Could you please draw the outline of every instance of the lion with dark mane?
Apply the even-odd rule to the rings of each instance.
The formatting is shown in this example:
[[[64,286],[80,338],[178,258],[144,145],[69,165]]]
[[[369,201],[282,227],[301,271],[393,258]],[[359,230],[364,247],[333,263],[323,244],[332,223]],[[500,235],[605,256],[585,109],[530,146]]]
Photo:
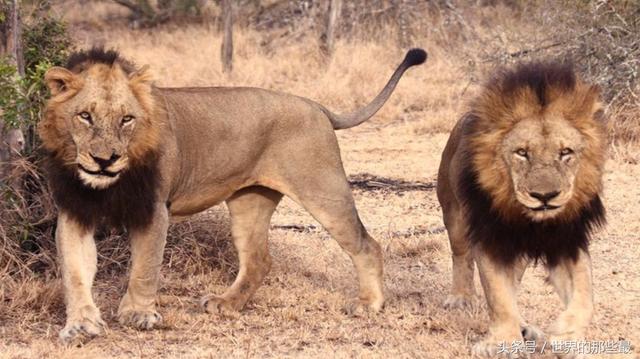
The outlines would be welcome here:
[[[240,268],[236,280],[223,295],[205,295],[201,302],[208,312],[239,311],[253,295],[268,272],[271,264],[267,240],[270,218],[284,194],[302,205],[325,227],[352,259],[359,279],[359,297],[350,308],[380,311],[384,302],[382,286],[382,256],[380,246],[369,235],[360,221],[343,167],[334,130],[356,126],[374,115],[390,96],[403,73],[409,68],[426,61],[426,53],[419,49],[410,50],[380,94],[366,108],[339,116],[312,100],[277,92],[252,88],[162,88],[154,86],[147,68],[137,68],[114,51],[93,49],[73,54],[65,67],[53,67],[46,72],[45,80],[52,94],[39,127],[39,135],[48,154],[48,179],[59,211],[56,238],[66,302],[67,321],[59,336],[64,341],[101,334],[104,323],[92,297],[92,285],[96,271],[95,229],[102,224],[128,229],[131,245],[131,263],[129,283],[118,310],[119,322],[141,329],[152,329],[163,319],[156,310],[155,301],[169,220],[195,214],[223,201],[227,203],[232,223],[232,236],[238,252]]]
[[[515,291],[529,262],[543,261],[549,272],[549,280],[563,301],[565,308],[549,331],[550,340],[575,340],[582,337],[593,313],[591,264],[588,252],[588,243],[591,232],[605,222],[604,209],[601,201],[602,177],[606,153],[606,139],[598,88],[578,79],[570,65],[550,63],[531,63],[497,73],[486,85],[454,128],[444,151],[439,171],[437,192],[452,247],[453,273],[452,291],[445,303],[445,307],[456,307],[468,304],[475,292],[473,282],[475,261],[478,268],[488,305],[491,322],[488,338],[473,347],[474,354],[488,356],[496,354],[501,342],[508,344],[525,339],[539,339],[544,334],[525,322],[517,311]]]

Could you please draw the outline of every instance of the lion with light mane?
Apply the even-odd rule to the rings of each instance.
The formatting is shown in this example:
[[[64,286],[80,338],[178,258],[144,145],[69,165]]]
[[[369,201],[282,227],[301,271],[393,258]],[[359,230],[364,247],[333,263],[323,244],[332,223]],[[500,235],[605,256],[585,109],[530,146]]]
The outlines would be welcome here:
[[[570,65],[547,63],[533,63],[498,72],[485,86],[470,107],[470,111],[459,120],[452,132],[443,154],[439,171],[437,192],[451,244],[453,267],[453,280],[451,293],[444,305],[449,308],[467,305],[474,295],[474,261],[478,268],[487,303],[491,322],[487,338],[473,347],[473,354],[486,356],[497,355],[500,343],[511,344],[517,341],[542,339],[544,334],[526,323],[517,310],[515,293],[526,268],[531,261],[543,261],[549,272],[549,280],[563,301],[565,308],[548,332],[550,340],[576,340],[582,338],[593,314],[591,261],[588,252],[588,243],[591,231],[605,222],[604,210],[600,197],[606,150],[606,139],[598,88],[579,80]]]
[[[92,284],[96,271],[95,228],[103,224],[128,228],[131,248],[130,282],[118,310],[119,322],[141,329],[151,329],[163,319],[154,307],[169,219],[186,217],[225,201],[231,215],[233,240],[239,256],[239,272],[233,284],[221,295],[206,295],[201,302],[208,312],[239,311],[252,296],[268,273],[271,263],[267,240],[270,218],[283,195],[287,195],[306,209],[325,227],[352,259],[359,279],[359,298],[351,308],[378,311],[384,306],[381,247],[369,235],[360,221],[343,167],[334,130],[356,126],[374,115],[390,96],[403,73],[410,67],[425,62],[427,53],[419,49],[410,50],[380,94],[364,109],[345,115],[337,115],[311,100],[277,92],[252,88],[162,88],[154,86],[147,68],[137,68],[113,51],[91,50],[72,54],[65,68],[53,67],[46,73],[45,80],[52,94],[39,127],[39,133],[48,156],[48,178],[59,213],[56,238],[65,296],[67,321],[59,336],[65,342],[102,333],[105,325],[92,297]]]

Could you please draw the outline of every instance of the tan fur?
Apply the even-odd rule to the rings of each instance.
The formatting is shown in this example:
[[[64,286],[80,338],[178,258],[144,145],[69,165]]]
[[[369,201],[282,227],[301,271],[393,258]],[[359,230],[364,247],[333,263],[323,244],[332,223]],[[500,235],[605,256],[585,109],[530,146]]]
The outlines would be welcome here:
[[[423,62],[426,56],[422,50],[413,50],[399,67],[381,94],[364,110],[344,116],[335,115],[313,101],[291,95],[253,88],[158,88],[152,85],[147,69],[135,70],[126,62],[117,60],[112,65],[96,62],[83,63],[70,69],[51,68],[45,77],[53,96],[47,105],[39,131],[45,149],[64,161],[64,165],[78,172],[85,186],[107,191],[118,179],[84,172],[80,166],[94,172],[100,169],[93,157],[104,160],[115,154],[119,158],[104,169],[112,172],[125,171],[150,152],[159,153],[160,185],[152,224],[147,228],[131,231],[132,261],[128,288],[118,310],[120,322],[149,330],[163,319],[155,309],[155,299],[167,228],[170,219],[180,219],[204,210],[223,201],[227,202],[232,220],[232,236],[239,254],[240,267],[236,282],[222,295],[205,295],[202,302],[206,310],[214,313],[240,310],[256,291],[269,270],[271,263],[267,243],[269,221],[281,197],[287,195],[302,205],[326,228],[353,260],[359,281],[360,293],[356,307],[380,311],[384,302],[382,283],[382,254],[379,244],[368,235],[359,218],[343,168],[334,128],[348,128],[366,120],[386,101],[404,71],[409,67]],[[92,235],[93,228],[86,229],[73,222],[62,210],[58,226],[58,238],[68,314],[67,323],[59,336],[67,342],[84,335],[98,335],[103,323],[89,292],[95,271],[95,248]],[[126,123],[122,122],[127,115],[133,115],[136,120]],[[90,122],[83,113],[91,113]]]
[[[449,308],[469,305],[475,292],[473,283],[474,261],[477,265],[488,306],[490,324],[488,337],[473,347],[473,354],[481,356],[496,355],[500,341],[508,344],[525,339],[541,339],[543,334],[525,322],[518,312],[516,301],[517,287],[529,261],[524,257],[507,266],[497,262],[478,245],[474,246],[467,237],[469,226],[465,215],[467,199],[461,189],[462,173],[469,164],[474,167],[478,177],[478,185],[491,196],[493,208],[505,218],[527,218],[536,221],[572,219],[601,190],[606,141],[603,125],[598,118],[601,107],[597,88],[578,80],[573,90],[553,87],[547,89],[547,103],[543,107],[533,89],[525,87],[509,92],[500,87],[501,81],[491,81],[471,104],[469,113],[457,123],[443,153],[438,176],[438,197],[443,209],[444,220],[451,242],[453,265],[453,280],[451,292],[444,305]],[[593,313],[591,273],[591,263],[587,252],[580,250],[577,260],[564,259],[556,266],[549,268],[551,282],[567,307],[549,331],[549,340],[574,340],[582,338]],[[535,212],[526,208],[540,204],[529,194],[534,190],[556,190],[559,194],[549,202],[558,205],[557,209]],[[519,158],[516,152],[520,146],[526,147],[532,157],[525,161]],[[570,146],[575,151],[570,158],[557,157],[560,150]]]
[[[80,227],[73,221],[68,218],[65,213],[59,213],[56,234],[56,243],[65,293],[67,324],[60,333],[60,338],[72,338],[82,333],[91,336],[98,335],[103,332],[105,325],[94,302],[91,289],[97,267],[97,259],[96,248],[92,233]]]

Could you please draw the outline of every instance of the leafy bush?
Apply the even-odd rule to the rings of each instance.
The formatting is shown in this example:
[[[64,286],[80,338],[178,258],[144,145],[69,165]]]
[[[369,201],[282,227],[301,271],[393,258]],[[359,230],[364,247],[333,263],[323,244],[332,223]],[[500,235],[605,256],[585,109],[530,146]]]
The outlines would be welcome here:
[[[45,16],[31,19],[26,23],[23,29],[23,42],[25,69],[25,76],[21,78],[17,74],[16,68],[9,62],[8,58],[0,58],[0,108],[2,108],[2,121],[6,127],[11,128],[20,127],[27,130],[26,147],[29,153],[36,147],[36,139],[33,129],[40,118],[42,109],[48,93],[47,89],[44,83],[44,74],[49,67],[63,64],[72,48],[71,41],[67,33],[66,24],[46,14]]]
[[[15,67],[9,62],[7,58],[0,58],[0,109],[2,109],[2,119],[5,127],[10,128],[17,128],[20,124],[19,117],[20,113],[20,109],[24,107],[24,97],[21,92],[22,87]]]

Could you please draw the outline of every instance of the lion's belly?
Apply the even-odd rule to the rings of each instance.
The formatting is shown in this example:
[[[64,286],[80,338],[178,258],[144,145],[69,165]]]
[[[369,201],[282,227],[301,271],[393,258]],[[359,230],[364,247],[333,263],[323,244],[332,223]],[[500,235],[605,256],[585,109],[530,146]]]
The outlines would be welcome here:
[[[217,185],[206,186],[192,191],[182,191],[173,196],[170,201],[169,211],[171,216],[177,218],[190,216],[203,211],[211,207],[220,203],[228,198],[239,189],[247,186],[248,184],[244,183],[232,183]]]

